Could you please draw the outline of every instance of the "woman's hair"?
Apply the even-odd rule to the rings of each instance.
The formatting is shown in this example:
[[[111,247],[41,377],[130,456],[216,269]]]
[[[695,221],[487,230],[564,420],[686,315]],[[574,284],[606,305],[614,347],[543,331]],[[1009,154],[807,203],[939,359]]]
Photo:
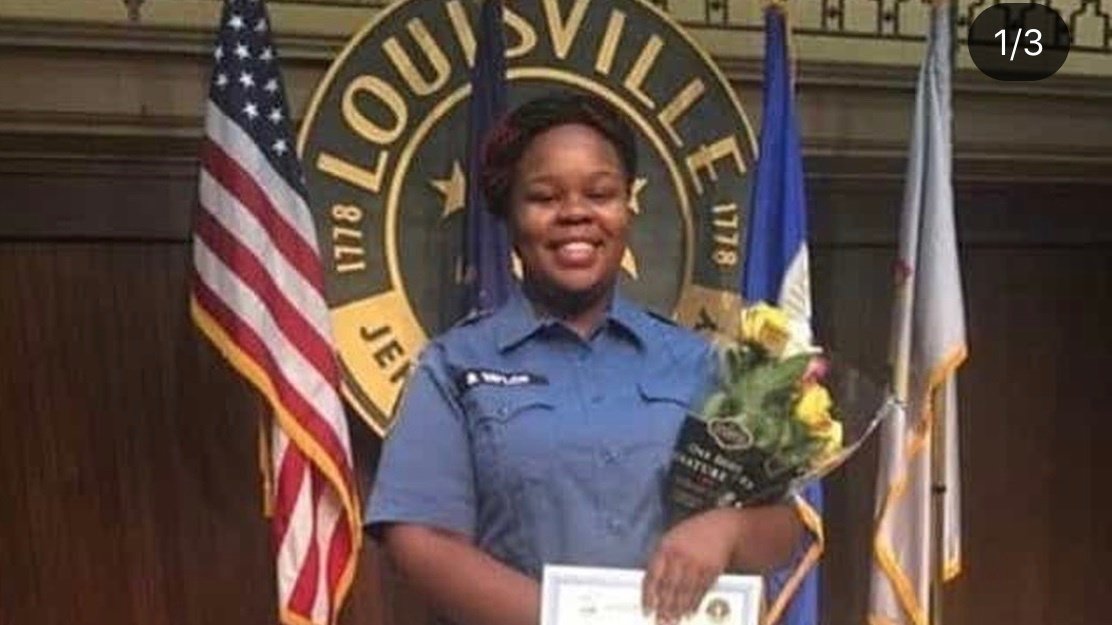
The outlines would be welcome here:
[[[627,187],[632,187],[637,165],[635,134],[614,108],[602,99],[591,95],[560,93],[547,95],[527,102],[505,116],[488,132],[483,145],[480,183],[490,211],[501,217],[506,217],[517,165],[521,157],[535,137],[554,127],[567,124],[581,124],[591,127],[604,137],[615,149],[623,166]]]

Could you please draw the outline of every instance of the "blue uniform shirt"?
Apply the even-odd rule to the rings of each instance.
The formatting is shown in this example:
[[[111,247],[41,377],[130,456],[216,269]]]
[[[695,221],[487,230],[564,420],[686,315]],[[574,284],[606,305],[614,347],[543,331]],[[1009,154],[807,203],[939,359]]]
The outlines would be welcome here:
[[[663,486],[673,446],[686,410],[696,406],[710,383],[714,358],[707,342],[694,333],[655,316],[616,295],[604,324],[586,341],[558,321],[537,316],[526,299],[518,293],[496,312],[468,319],[432,341],[424,351],[401,399],[392,431],[385,442],[366,517],[369,527],[388,522],[413,523],[460,532],[497,559],[539,580],[543,564],[644,567],[664,528]]]

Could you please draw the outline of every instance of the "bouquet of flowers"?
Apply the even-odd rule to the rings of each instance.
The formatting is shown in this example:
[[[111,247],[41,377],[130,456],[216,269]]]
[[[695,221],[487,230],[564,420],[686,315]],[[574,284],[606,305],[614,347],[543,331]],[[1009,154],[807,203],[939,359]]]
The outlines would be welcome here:
[[[711,507],[754,505],[779,500],[841,465],[864,441],[895,402],[853,368],[842,366],[809,340],[805,325],[790,318],[784,311],[762,303],[741,310],[735,331],[717,344],[721,364],[716,388],[703,403],[701,410],[686,417],[675,448],[667,487],[670,515],[674,522]]]

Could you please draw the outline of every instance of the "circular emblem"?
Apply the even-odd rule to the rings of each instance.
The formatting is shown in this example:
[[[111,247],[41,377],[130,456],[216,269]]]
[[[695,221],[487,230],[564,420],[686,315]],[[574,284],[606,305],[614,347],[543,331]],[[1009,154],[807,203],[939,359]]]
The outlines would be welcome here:
[[[717,597],[708,601],[705,612],[708,618],[711,623],[721,623],[726,622],[731,612],[729,603],[721,598]]]
[[[719,418],[707,421],[706,426],[707,432],[720,447],[727,450],[745,450],[753,445],[753,435],[742,425],[730,419]]]
[[[451,325],[462,292],[458,277],[466,192],[467,99],[476,46],[478,6],[469,0],[401,0],[384,9],[346,45],[320,83],[302,125],[299,147],[326,272],[326,287],[347,399],[378,433],[385,432],[404,381],[426,339]],[[658,9],[641,0],[542,0],[507,4],[504,13],[510,108],[549,91],[585,91],[606,99],[622,113],[638,135],[639,165],[630,208],[634,213],[629,248],[622,262],[622,289],[633,298],[694,328],[715,329],[717,317],[734,305],[747,219],[748,170],[755,157],[752,131],[728,83],[706,54]]]

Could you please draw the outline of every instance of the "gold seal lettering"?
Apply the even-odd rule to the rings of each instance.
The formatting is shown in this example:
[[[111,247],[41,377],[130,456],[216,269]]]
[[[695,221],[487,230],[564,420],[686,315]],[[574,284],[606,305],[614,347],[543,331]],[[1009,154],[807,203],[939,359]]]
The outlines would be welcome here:
[[[383,49],[412,92],[419,96],[428,96],[439,90],[448,82],[451,72],[449,62],[439,44],[432,36],[421,18],[415,18],[406,23],[406,27],[433,70],[434,75],[431,81],[422,75],[409,55],[399,42],[397,37],[391,36],[383,43]]]
[[[551,40],[556,57],[562,60],[566,58],[582,24],[588,4],[586,0],[576,0],[570,11],[567,21],[563,21],[556,0],[543,0],[543,7]]]
[[[655,102],[646,94],[642,90],[643,82],[654,65],[663,45],[663,41],[659,36],[654,34],[644,45],[639,55],[623,82],[625,86],[642,104],[650,109],[655,109]]]
[[[362,75],[353,80],[345,90],[341,105],[343,117],[348,126],[366,140],[384,146],[396,139],[404,129],[408,119],[408,111],[405,102],[392,85],[373,75]],[[322,150],[317,157],[315,165],[319,171],[358,187],[377,194],[381,188],[390,153],[385,150],[378,152],[374,169],[368,169],[350,162],[343,158]],[[382,127],[364,115],[358,108],[356,98],[361,92],[375,96],[389,108],[394,117],[394,125],[389,128]]]
[[[404,356],[406,352],[397,339],[393,337],[393,331],[388,324],[376,327],[364,326],[360,328],[360,335],[367,344],[373,347],[372,359],[384,371],[389,371],[389,381],[395,384],[404,379],[408,373],[411,365],[410,361],[406,359],[395,365],[399,357]]]
[[[450,21],[466,61],[468,69],[473,67],[476,47],[476,41],[466,11],[458,0],[450,0],[446,6]]]
[[[532,25],[526,20],[507,6],[504,9],[504,23],[516,33],[519,39],[518,43],[506,50],[506,57],[509,59],[514,59],[525,55],[535,49],[538,40],[536,32]]]
[[[718,175],[714,167],[714,162],[725,157],[732,156],[739,174],[744,174],[747,170],[742,157],[736,137],[731,135],[708,145],[702,145],[685,159],[693,182],[699,195],[704,193],[703,184],[699,177],[699,169],[706,169],[711,181],[717,181]]]
[[[714,244],[712,254],[712,260],[721,267],[731,267],[738,264],[739,235],[740,225],[739,212],[736,203],[727,203],[713,206],[712,211],[714,218],[712,222]]]
[[[599,47],[594,70],[605,76],[609,76],[612,66],[615,54],[623,32],[626,16],[624,12],[615,9],[611,11],[610,17]]]
[[[387,150],[379,151],[375,169],[369,170],[353,164],[346,160],[324,151],[319,154],[316,162],[316,166],[318,170],[331,176],[376,194],[380,190],[389,157]]]
[[[367,74],[357,77],[350,83],[345,91],[342,103],[342,111],[345,122],[364,139],[380,145],[386,145],[397,139],[404,129],[408,120],[408,112],[406,102],[392,85],[376,76]],[[356,97],[364,92],[374,96],[389,108],[394,118],[393,127],[383,127],[366,117],[357,106]]]
[[[347,389],[348,393],[358,392],[372,403],[380,415],[361,414],[381,432],[385,430],[385,424],[380,418],[388,419],[400,394],[403,382],[413,365],[412,359],[427,342],[427,337],[415,318],[403,292],[391,290],[332,309],[332,319],[337,350],[348,373],[348,381],[358,380],[359,389]],[[362,401],[351,401],[352,405],[363,412]]]
[[[675,129],[675,122],[695,104],[705,91],[705,85],[699,77],[690,81],[662,110],[658,116],[658,120],[666,131],[676,147],[683,147],[683,141]]]
[[[332,227],[333,259],[335,263],[335,269],[337,273],[349,273],[366,269],[365,252],[363,245],[363,231],[358,228],[362,225],[363,212],[360,207],[348,204],[334,204],[331,211]]]

